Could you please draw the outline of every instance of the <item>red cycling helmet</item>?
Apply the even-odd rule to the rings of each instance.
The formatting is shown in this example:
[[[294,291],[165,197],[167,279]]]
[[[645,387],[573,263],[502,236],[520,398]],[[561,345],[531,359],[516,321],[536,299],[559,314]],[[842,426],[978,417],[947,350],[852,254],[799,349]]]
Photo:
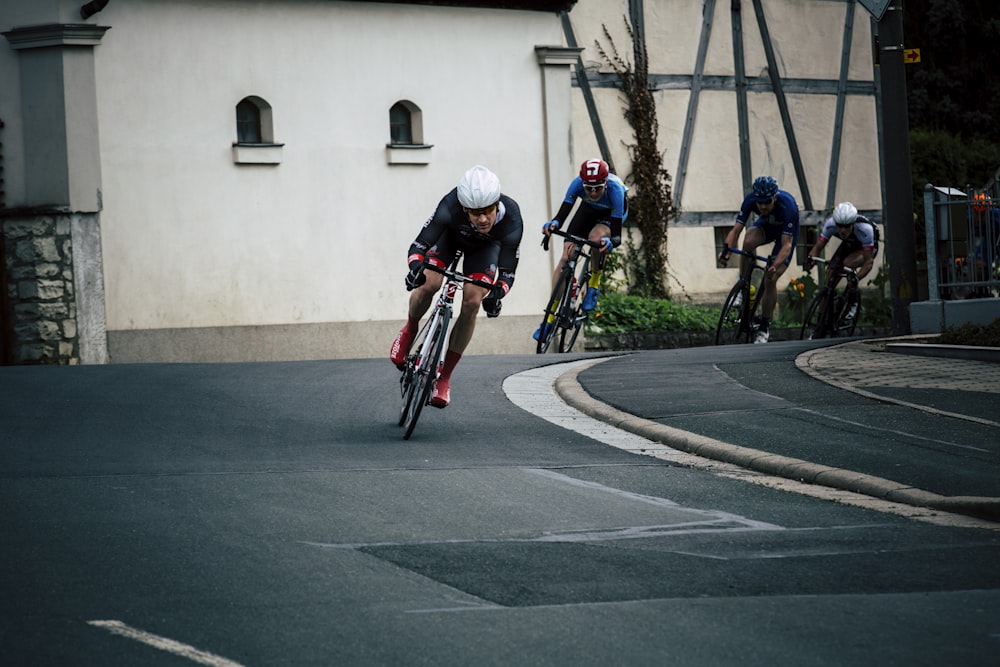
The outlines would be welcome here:
[[[584,184],[592,185],[603,184],[607,179],[610,172],[608,164],[603,160],[594,158],[587,160],[582,163],[580,170],[580,177]]]

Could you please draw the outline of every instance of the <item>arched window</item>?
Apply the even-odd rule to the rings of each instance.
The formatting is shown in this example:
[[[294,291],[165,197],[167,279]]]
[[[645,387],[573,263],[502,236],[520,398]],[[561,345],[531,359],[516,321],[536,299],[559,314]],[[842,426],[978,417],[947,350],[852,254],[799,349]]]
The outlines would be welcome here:
[[[234,162],[238,164],[280,164],[284,145],[274,142],[272,107],[263,99],[256,96],[247,96],[236,104],[236,139],[232,148]]]
[[[262,98],[255,96],[249,96],[242,99],[236,106],[236,118],[237,144],[269,144],[274,142],[271,106]]]
[[[389,113],[390,145],[419,145],[423,143],[422,116],[419,107],[407,100],[402,100],[397,102],[390,108]]]

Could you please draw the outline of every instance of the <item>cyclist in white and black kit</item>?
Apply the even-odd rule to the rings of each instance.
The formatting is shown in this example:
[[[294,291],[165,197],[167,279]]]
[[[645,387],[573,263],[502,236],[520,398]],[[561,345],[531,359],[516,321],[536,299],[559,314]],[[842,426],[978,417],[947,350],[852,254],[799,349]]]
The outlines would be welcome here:
[[[407,260],[410,270],[405,279],[406,287],[410,292],[407,321],[392,344],[389,358],[398,368],[403,365],[418,330],[421,317],[427,312],[444,279],[440,273],[422,271],[424,260],[440,268],[449,267],[459,247],[464,251],[462,273],[475,279],[494,284],[491,290],[468,284],[463,288],[461,310],[453,326],[442,368],[434,387],[430,403],[437,408],[447,407],[450,402],[450,383],[451,375],[473,335],[480,303],[490,318],[500,315],[501,301],[513,284],[519,257],[519,246],[523,232],[523,222],[518,204],[510,197],[502,194],[499,178],[485,166],[477,165],[466,171],[456,187],[442,198],[410,247]]]
[[[859,214],[856,207],[850,202],[842,202],[836,206],[832,214],[825,222],[820,232],[817,242],[809,252],[803,264],[804,270],[809,272],[814,264],[812,259],[818,256],[829,241],[835,237],[840,239],[841,243],[829,261],[832,270],[842,265],[855,269],[858,281],[867,276],[874,266],[874,260],[878,253],[879,233],[877,227],[864,216]],[[857,283],[852,281],[845,296],[853,306],[847,317],[852,318],[856,314],[857,296]],[[839,280],[839,275],[830,286],[834,288]]]

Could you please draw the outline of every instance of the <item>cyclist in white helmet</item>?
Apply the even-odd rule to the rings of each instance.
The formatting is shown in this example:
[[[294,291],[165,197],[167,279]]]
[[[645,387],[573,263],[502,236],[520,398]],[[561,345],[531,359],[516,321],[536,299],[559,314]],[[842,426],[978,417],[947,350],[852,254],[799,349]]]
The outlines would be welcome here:
[[[804,260],[803,267],[806,272],[810,271],[814,264],[812,258],[817,257],[830,240],[835,237],[840,239],[840,245],[830,260],[831,268],[838,266],[846,266],[856,270],[856,276],[859,281],[871,272],[878,249],[879,232],[877,226],[864,216],[859,214],[857,208],[850,202],[842,202],[836,206],[831,216],[824,222],[817,241]],[[846,295],[850,303],[857,304],[856,286],[852,282]],[[857,311],[852,308],[851,317]],[[838,277],[832,286],[839,282]]]
[[[519,206],[511,197],[502,194],[498,177],[484,166],[476,165],[467,170],[456,187],[442,198],[410,247],[407,261],[410,269],[405,279],[406,288],[411,291],[406,322],[391,346],[390,359],[396,366],[402,367],[418,330],[420,320],[428,310],[443,281],[442,274],[420,270],[424,260],[442,268],[449,266],[458,248],[464,251],[462,273],[476,279],[495,284],[491,291],[467,283],[462,292],[462,307],[452,329],[442,369],[433,389],[431,405],[444,409],[450,402],[450,382],[452,373],[473,335],[480,304],[489,318],[500,315],[501,301],[513,285],[523,227]]]

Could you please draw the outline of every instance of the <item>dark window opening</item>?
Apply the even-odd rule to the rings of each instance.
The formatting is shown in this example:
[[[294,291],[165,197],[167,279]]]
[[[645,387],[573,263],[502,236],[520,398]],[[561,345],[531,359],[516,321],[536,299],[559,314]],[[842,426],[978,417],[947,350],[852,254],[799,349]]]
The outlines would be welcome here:
[[[244,99],[236,106],[237,128],[237,139],[238,143],[242,143],[257,144],[262,143],[261,122],[261,116],[259,107],[248,99]]]
[[[411,112],[406,106],[401,103],[396,103],[390,109],[390,144],[413,144],[413,138],[411,120]]]

